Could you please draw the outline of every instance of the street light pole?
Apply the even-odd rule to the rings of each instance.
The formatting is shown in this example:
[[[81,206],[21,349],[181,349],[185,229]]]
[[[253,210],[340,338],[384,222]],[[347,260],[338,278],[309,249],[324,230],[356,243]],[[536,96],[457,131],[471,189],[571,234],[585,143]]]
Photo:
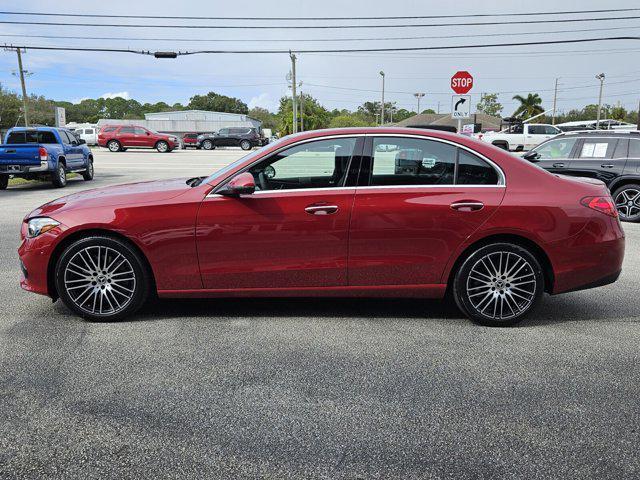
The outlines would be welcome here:
[[[414,93],[414,97],[418,98],[417,99],[417,113],[419,116],[420,112],[420,102],[421,98],[425,96],[425,93]]]
[[[602,97],[604,80],[605,80],[605,73],[601,73],[595,76],[596,79],[600,80],[600,83],[599,96],[597,113],[596,126],[596,130],[599,129],[599,128],[601,113]]]
[[[553,125],[555,125],[556,112],[557,102],[558,79],[559,78],[556,78],[555,81],[554,94],[553,103],[552,124]]]
[[[382,78],[382,88],[381,109],[380,126],[384,125],[385,119],[385,101],[384,97],[385,83],[385,72],[381,71],[379,72]]]

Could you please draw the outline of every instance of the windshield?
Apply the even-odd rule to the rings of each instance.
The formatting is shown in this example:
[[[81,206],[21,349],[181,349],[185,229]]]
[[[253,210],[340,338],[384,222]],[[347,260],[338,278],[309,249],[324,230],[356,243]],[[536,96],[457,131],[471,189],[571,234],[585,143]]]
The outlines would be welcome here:
[[[239,165],[252,159],[257,158],[266,150],[283,143],[283,140],[288,137],[284,137],[253,151],[228,165],[218,170],[213,173],[208,177],[203,180],[204,183],[208,183],[219,177],[223,176],[227,173],[232,171]]]

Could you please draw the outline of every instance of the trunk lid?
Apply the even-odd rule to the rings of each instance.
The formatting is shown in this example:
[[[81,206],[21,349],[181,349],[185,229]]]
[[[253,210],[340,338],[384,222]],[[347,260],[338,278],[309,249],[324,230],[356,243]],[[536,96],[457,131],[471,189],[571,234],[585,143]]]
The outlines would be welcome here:
[[[0,165],[40,165],[40,158],[39,154],[40,144],[5,144],[0,146]]]

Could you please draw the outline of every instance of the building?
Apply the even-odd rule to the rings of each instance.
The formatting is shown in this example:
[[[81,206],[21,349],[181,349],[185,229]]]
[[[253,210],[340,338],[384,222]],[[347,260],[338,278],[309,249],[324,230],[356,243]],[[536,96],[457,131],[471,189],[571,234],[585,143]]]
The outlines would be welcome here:
[[[450,113],[444,114],[418,114],[396,123],[397,126],[406,127],[432,125],[437,125],[457,127],[458,120],[452,118]],[[501,118],[479,112],[466,119],[462,119],[462,125],[478,123],[483,131],[490,130],[500,131],[501,127]]]
[[[150,113],[145,114],[145,119],[101,119],[97,122],[99,127],[106,125],[139,125],[158,132],[173,134],[180,137],[189,132],[203,133],[208,132],[216,132],[225,127],[252,127],[261,130],[261,122],[244,114],[195,110]]]

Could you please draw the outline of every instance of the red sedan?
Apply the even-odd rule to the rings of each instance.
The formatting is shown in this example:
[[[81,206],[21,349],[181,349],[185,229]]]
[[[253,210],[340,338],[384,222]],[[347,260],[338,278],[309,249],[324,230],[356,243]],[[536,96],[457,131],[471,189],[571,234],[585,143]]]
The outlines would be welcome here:
[[[555,294],[608,284],[619,278],[624,252],[624,234],[610,195],[601,181],[554,175],[486,143],[447,132],[394,128],[317,130],[289,136],[252,153],[208,177],[139,183],[86,191],[50,202],[30,213],[24,220],[20,249],[23,289],[61,299],[75,313],[92,320],[115,320],[134,313],[152,292],[161,297],[347,296],[441,298],[449,291],[462,311],[479,324],[503,326],[515,324],[534,307],[544,292]]]

